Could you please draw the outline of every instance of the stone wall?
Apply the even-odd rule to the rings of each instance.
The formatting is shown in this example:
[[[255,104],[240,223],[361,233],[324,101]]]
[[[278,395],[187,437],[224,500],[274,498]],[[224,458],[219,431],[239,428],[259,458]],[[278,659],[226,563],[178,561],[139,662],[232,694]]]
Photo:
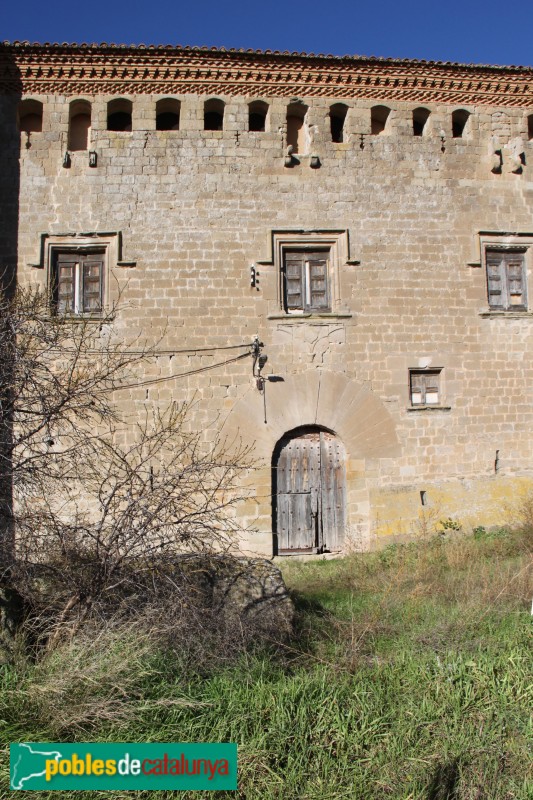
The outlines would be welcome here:
[[[431,113],[423,136],[413,136],[412,113],[420,101],[399,102],[384,96],[378,101],[392,108],[385,132],[371,136],[371,109],[378,100],[341,97],[348,108],[342,143],[331,142],[329,109],[337,99],[333,89],[329,97],[299,96],[307,111],[308,149],[286,166],[286,98],[218,95],[226,104],[223,131],[203,131],[204,95],[182,93],[179,131],[155,130],[156,95],[125,95],[133,104],[132,132],[106,131],[106,106],[112,95],[30,95],[43,103],[43,130],[20,142],[19,277],[23,281],[47,284],[46,243],[83,234],[120,232],[120,241],[110,236],[106,302],[118,302],[117,327],[127,341],[139,335],[177,353],[159,357],[153,375],[178,375],[207,366],[213,369],[134,391],[128,401],[132,408],[195,397],[195,423],[209,440],[220,430],[255,446],[258,469],[249,475],[250,498],[241,508],[242,522],[251,529],[243,540],[243,550],[272,555],[271,458],[276,441],[286,432],[308,424],[334,431],[346,445],[348,540],[354,548],[368,547],[392,535],[420,531],[422,490],[435,518],[453,517],[463,523],[498,524],[505,516],[504,506],[533,484],[532,453],[533,317],[530,311],[489,312],[481,232],[491,232],[497,243],[524,243],[530,306],[533,302],[533,249],[527,235],[533,236],[533,142],[528,140],[528,107],[462,106],[471,113],[463,137],[452,137],[452,105],[423,102]],[[339,241],[332,312],[307,316],[286,314],[280,296],[279,261],[274,234]],[[97,167],[90,167],[87,151],[70,153],[70,167],[62,166],[68,140],[69,102],[85,98],[93,107],[89,149],[97,154]],[[411,408],[409,369],[442,369],[438,408]],[[257,388],[250,359],[224,364],[251,344],[257,334],[267,354],[265,399]],[[270,105],[265,132],[248,131],[248,102],[261,98]],[[249,282],[252,264],[258,273],[255,287]],[[242,345],[234,350],[202,350]]]

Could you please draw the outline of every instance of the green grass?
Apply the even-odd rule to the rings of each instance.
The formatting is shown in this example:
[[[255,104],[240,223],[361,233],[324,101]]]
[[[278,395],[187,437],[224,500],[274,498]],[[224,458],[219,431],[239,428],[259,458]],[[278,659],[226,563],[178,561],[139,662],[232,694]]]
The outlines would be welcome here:
[[[342,560],[287,564],[284,573],[298,606],[298,634],[281,654],[250,653],[231,666],[205,676],[185,672],[176,656],[159,650],[150,639],[136,633],[108,630],[95,643],[81,639],[67,643],[35,664],[20,656],[2,670],[0,688],[0,724],[4,741],[233,741],[239,744],[239,797],[251,800],[387,800],[530,800],[533,796],[531,765],[532,721],[531,594],[531,535],[503,531],[469,537],[448,534],[425,544],[391,547],[379,554],[355,555]],[[53,792],[20,792],[31,800],[54,799]],[[7,761],[1,773],[0,796],[8,798]],[[166,800],[171,792],[138,792],[138,797]],[[131,793],[91,792],[90,797],[127,798]],[[202,793],[181,793],[183,798],[202,798]],[[89,794],[77,792],[74,800],[89,800]],[[206,797],[233,797],[222,793],[206,793]]]

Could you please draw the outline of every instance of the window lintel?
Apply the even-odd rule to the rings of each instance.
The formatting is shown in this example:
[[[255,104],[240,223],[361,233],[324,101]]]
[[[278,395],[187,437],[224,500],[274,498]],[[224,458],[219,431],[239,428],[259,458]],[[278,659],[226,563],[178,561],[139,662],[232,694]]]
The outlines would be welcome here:
[[[123,260],[122,231],[93,231],[89,232],[63,232],[55,234],[44,232],[39,233],[39,254],[37,260],[27,265],[34,269],[42,269],[49,273],[50,265],[53,256],[53,252],[59,249],[74,250],[81,247],[87,250],[103,248],[108,252],[108,266],[135,266],[136,262]]]

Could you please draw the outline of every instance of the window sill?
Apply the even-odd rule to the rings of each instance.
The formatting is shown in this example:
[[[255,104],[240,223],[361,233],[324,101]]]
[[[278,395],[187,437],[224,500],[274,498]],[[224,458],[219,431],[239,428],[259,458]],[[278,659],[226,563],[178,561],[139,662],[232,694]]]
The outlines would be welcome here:
[[[406,409],[407,412],[428,411],[451,411],[451,406],[435,405],[418,405],[414,406],[408,406]]]
[[[514,319],[529,318],[533,317],[533,311],[523,310],[484,310],[479,312],[479,316],[483,318],[507,318]]]
[[[81,314],[69,314],[71,315],[63,314],[50,314],[49,320],[59,323],[78,324],[85,324],[89,323],[96,324],[108,323],[114,320],[114,314],[108,315],[104,313],[97,314],[99,315]]]
[[[280,312],[279,313],[269,314],[266,319],[275,320],[295,321],[295,322],[319,319],[331,320],[342,319],[348,319],[353,317],[352,312],[309,312],[297,313],[293,314]]]

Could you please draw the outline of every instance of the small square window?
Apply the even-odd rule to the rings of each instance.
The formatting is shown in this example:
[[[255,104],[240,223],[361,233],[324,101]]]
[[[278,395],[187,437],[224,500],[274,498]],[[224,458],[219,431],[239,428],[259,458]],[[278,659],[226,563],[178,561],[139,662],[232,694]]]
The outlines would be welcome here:
[[[513,311],[527,311],[526,286],[525,257],[526,248],[505,248],[486,248],[485,257],[489,308],[494,310]]]
[[[441,405],[441,374],[442,370],[414,370],[409,370],[410,392],[410,400],[412,406],[437,406]]]
[[[103,309],[103,301],[105,250],[99,249],[72,248],[74,249],[54,250],[52,268],[52,299],[55,311],[59,314],[83,315],[100,314]]]
[[[287,313],[295,312],[330,311],[329,268],[329,250],[316,251],[300,250],[284,250],[283,271],[283,284],[284,308]]]

